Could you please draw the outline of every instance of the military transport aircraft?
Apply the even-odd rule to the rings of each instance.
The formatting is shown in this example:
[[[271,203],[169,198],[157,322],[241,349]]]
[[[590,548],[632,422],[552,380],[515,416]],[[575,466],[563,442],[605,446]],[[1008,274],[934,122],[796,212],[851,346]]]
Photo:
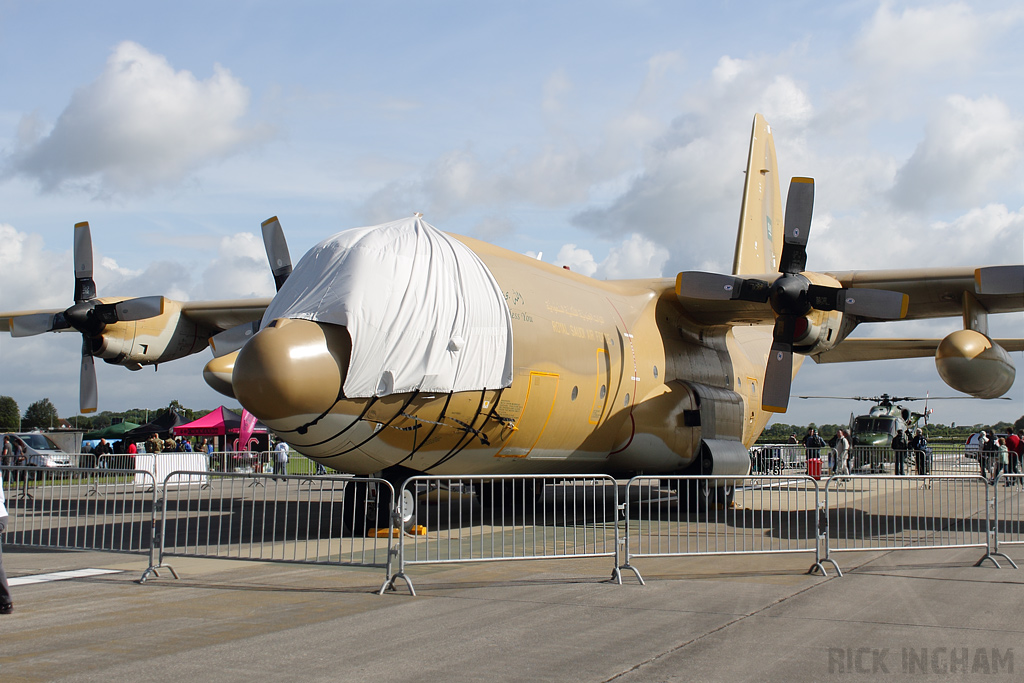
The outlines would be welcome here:
[[[96,408],[93,357],[133,369],[186,356],[212,344],[215,355],[203,374],[212,387],[234,398],[295,449],[340,471],[403,480],[407,474],[600,473],[665,473],[746,474],[749,465],[748,450],[773,413],[787,410],[792,377],[806,355],[821,363],[933,356],[942,379],[954,389],[979,397],[999,396],[1012,385],[1015,370],[1007,351],[1024,350],[1024,340],[993,340],[988,336],[987,314],[1024,310],[1024,265],[877,271],[813,272],[806,269],[814,184],[810,178],[793,178],[784,213],[771,128],[759,114],[754,118],[732,274],[683,272],[673,279],[600,281],[469,238],[442,233],[417,216],[378,226],[344,231],[326,239],[304,255],[294,269],[277,218],[264,222],[264,239],[279,291],[272,300],[177,302],[161,297],[96,299],[87,224],[76,226],[76,301],[68,310],[0,313],[0,327],[17,336],[72,329],[83,334],[82,410]],[[847,339],[860,322],[962,316],[963,327],[942,339]]]

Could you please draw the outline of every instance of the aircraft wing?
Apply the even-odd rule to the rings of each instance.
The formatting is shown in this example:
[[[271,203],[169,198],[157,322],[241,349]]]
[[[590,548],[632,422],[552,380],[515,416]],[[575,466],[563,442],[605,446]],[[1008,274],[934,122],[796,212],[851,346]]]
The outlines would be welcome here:
[[[219,331],[223,331],[242,324],[260,320],[271,301],[270,298],[211,301],[181,302],[182,314],[202,326]]]
[[[923,357],[934,357],[937,349],[943,339],[879,338],[847,338],[834,348],[826,352],[811,356],[818,363],[850,362]],[[1024,339],[994,339],[993,341],[1007,351],[1024,351]]]

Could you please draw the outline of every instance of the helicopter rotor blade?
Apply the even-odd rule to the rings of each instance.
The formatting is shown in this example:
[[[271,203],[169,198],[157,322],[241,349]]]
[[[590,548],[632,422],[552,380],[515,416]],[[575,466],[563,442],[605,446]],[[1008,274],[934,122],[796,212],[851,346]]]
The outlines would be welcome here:
[[[275,216],[268,219],[261,224],[264,243],[269,262],[274,276],[276,289],[279,291],[292,271],[292,265],[286,240],[278,218]]]

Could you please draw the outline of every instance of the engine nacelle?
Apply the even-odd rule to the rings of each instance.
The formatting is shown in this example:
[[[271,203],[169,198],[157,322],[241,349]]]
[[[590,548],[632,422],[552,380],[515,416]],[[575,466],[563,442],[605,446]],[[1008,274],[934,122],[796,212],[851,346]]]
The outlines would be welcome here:
[[[955,390],[980,398],[986,399],[999,397],[1008,391],[1015,379],[1015,368],[1009,355],[1005,350],[985,335],[974,330],[964,329],[952,333],[941,341],[936,351],[935,360],[938,373],[945,383]]]
[[[165,298],[164,311],[161,315],[136,321],[119,322],[107,325],[103,330],[100,340],[93,350],[93,355],[110,363],[136,370],[142,366],[178,359],[202,350],[207,346],[210,333],[182,315],[180,303]],[[118,299],[101,299],[104,303],[118,301]]]

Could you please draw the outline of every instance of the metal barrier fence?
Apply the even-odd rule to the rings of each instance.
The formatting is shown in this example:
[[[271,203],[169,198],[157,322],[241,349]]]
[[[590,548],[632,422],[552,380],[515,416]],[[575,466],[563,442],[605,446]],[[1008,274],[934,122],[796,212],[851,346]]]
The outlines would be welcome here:
[[[821,563],[817,514],[820,499],[818,481],[806,475],[789,476],[750,476],[725,479],[691,476],[653,477],[634,477],[626,486],[625,564],[620,568],[632,570],[643,584],[642,576],[632,563],[635,558],[650,557],[740,554],[814,553],[814,558],[809,573],[817,569],[826,575]]]
[[[417,564],[610,557],[613,561],[612,579],[621,583],[621,569],[629,569],[644,583],[633,562],[638,558],[738,554],[815,553],[811,572],[830,561],[842,575],[835,556],[845,551],[956,548],[985,548],[979,563],[1001,556],[1017,567],[999,546],[1024,545],[1024,474],[1001,474],[994,479],[975,475],[840,475],[820,482],[806,475],[728,477],[637,477],[622,483],[601,475],[557,476],[413,477],[401,488],[401,509],[395,511],[395,491],[387,481],[344,477],[175,471],[160,482],[148,471],[68,468],[3,467],[11,519],[5,542],[21,546],[150,554],[143,580],[164,566],[168,558],[187,556],[378,567],[386,569],[382,592],[401,578],[415,595],[407,570]],[[733,487],[732,502],[708,494],[726,483]],[[409,532],[395,537],[399,520],[410,517]]]
[[[810,448],[797,444],[765,444],[750,448],[751,467],[750,474],[755,475],[777,475],[799,473],[806,473],[808,457],[816,457],[822,460],[822,473],[826,472],[830,461],[829,456],[834,450],[827,447],[817,448]]]
[[[159,560],[143,573],[142,583],[157,569],[167,567],[177,579],[177,573],[166,563],[169,556],[182,556],[374,567],[385,568],[384,586],[391,578],[394,490],[387,481],[379,479],[355,479],[349,476],[307,476],[204,472],[174,472],[166,477],[159,526]],[[200,476],[205,480],[202,486],[193,485]]]
[[[409,519],[412,505],[417,509],[417,524],[425,533],[401,535],[398,549],[399,567],[389,584],[392,589],[397,579],[402,579],[414,596],[415,590],[406,571],[412,565],[463,562],[608,557],[612,559],[612,579],[620,583],[618,553],[620,534],[618,525],[619,493],[617,481],[606,475],[566,475],[555,477],[507,475],[479,477],[451,477],[415,476],[406,481],[401,492],[401,517]]]
[[[993,511],[993,545],[992,554],[1001,556],[1008,560],[1013,567],[1017,568],[1016,562],[999,550],[1001,545],[1024,545],[1024,475],[1015,473],[1005,474],[1001,473],[995,480],[992,487],[994,496]]]
[[[1,468],[9,513],[9,522],[4,541],[12,545],[59,549],[88,550],[149,554],[151,565],[153,561],[154,512],[157,500],[155,482],[148,473],[129,470],[104,470],[73,468],[49,468],[8,466]]]
[[[990,545],[990,511],[994,506],[994,495],[989,480],[979,476],[932,475],[924,476],[864,475],[830,478],[825,485],[826,561],[831,562],[842,573],[832,554],[839,551],[866,550],[960,548],[978,547],[986,550],[978,565],[988,558],[998,567]]]

